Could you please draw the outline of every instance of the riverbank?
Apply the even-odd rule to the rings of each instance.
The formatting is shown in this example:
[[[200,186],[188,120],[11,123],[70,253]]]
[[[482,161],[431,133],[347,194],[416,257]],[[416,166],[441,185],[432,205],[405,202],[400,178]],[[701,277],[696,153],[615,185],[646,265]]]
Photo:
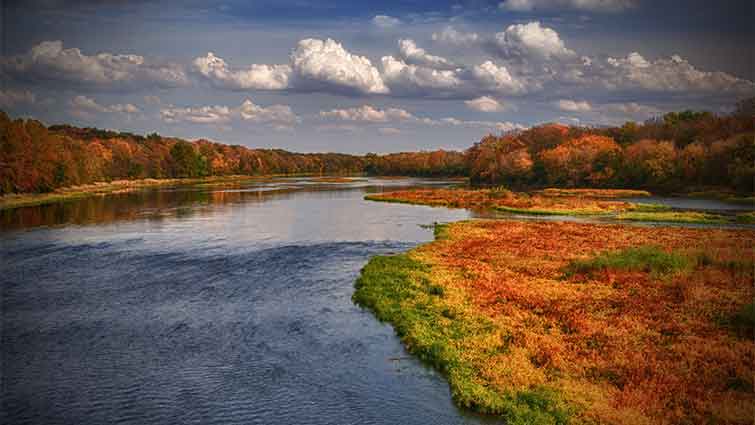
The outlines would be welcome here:
[[[245,175],[215,176],[199,178],[146,179],[130,180],[119,180],[62,188],[46,193],[12,194],[0,196],[0,211],[10,209],[29,206],[35,206],[75,200],[88,197],[131,192],[150,188],[176,186],[199,185],[206,187],[281,177],[306,177],[311,175],[298,174],[296,175],[276,175],[254,176]],[[350,182],[355,181],[356,177],[352,178],[340,177],[319,177],[313,181],[320,182]]]
[[[365,266],[356,284],[355,302],[372,310],[380,320],[391,323],[409,350],[445,374],[457,404],[477,411],[504,416],[510,423],[750,423],[754,401],[751,360],[755,354],[752,338],[753,261],[752,250],[755,234],[752,230],[699,229],[545,222],[473,221],[437,227],[435,241],[400,255],[375,257]]]

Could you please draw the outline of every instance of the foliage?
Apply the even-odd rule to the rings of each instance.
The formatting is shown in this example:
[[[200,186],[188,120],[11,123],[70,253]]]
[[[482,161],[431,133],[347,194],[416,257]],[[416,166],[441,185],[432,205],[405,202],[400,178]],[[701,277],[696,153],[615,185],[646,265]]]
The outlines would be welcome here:
[[[367,264],[357,285],[355,300],[373,310],[380,319],[391,322],[409,350],[446,373],[456,402],[485,411],[487,406],[504,406],[503,413],[512,407],[505,400],[533,400],[527,406],[553,420],[562,418],[550,406],[562,406],[557,412],[570,412],[571,423],[620,423],[643,424],[703,423],[750,424],[755,396],[752,388],[754,341],[730,330],[733,326],[746,332],[752,321],[753,277],[752,254],[755,232],[748,230],[699,229],[542,222],[484,221],[453,223],[442,230],[443,238],[397,257],[379,257]],[[563,280],[563,271],[572,263],[591,259],[611,266],[594,271],[588,280],[578,276]],[[525,418],[519,423],[547,423],[545,418]],[[722,327],[719,317],[728,318]]]
[[[673,112],[642,123],[628,122],[621,126],[601,128],[569,127],[558,124],[546,124],[516,133],[486,137],[466,151],[470,179],[474,182],[493,184],[504,183],[523,186],[540,186],[548,184],[570,187],[586,186],[597,187],[636,187],[659,191],[688,190],[692,187],[724,187],[742,193],[752,193],[755,185],[755,121],[751,112],[754,98],[741,102],[734,113],[727,115],[716,115],[708,112],[692,111]]]

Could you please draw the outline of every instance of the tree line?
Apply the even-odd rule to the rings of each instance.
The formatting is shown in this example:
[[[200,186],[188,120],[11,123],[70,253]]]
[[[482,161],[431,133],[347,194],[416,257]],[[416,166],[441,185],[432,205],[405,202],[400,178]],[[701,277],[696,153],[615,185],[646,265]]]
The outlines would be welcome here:
[[[693,111],[673,112],[649,120],[642,124],[628,122],[619,127],[591,128],[549,124],[514,133],[498,136],[489,135],[466,151],[466,159],[473,182],[530,186],[642,188],[659,191],[672,191],[711,187],[725,188],[745,193],[753,193],[755,180],[755,98],[740,102],[733,113],[724,115]]]
[[[712,186],[752,193],[755,180],[755,102],[755,98],[740,102],[733,113],[723,115],[691,111],[669,113],[642,123],[629,122],[619,127],[594,128],[548,124],[502,135],[488,135],[465,152],[444,151],[356,155],[333,153],[295,153],[279,149],[254,149],[202,140],[190,141],[153,134],[145,135],[60,125],[47,127],[37,120],[11,119],[0,110],[0,194],[52,191],[57,188],[119,179],[174,178],[232,175],[307,174],[350,174],[436,176],[469,176],[473,182],[529,187],[548,185],[570,187],[630,187],[666,191]]]

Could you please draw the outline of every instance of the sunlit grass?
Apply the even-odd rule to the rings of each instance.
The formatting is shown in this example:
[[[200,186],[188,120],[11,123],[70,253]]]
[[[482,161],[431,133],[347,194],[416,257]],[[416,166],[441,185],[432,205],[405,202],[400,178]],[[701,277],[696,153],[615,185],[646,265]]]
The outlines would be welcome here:
[[[643,246],[639,247],[632,247],[616,251],[608,251],[589,259],[571,261],[565,271],[566,275],[585,274],[589,275],[595,272],[609,269],[618,270],[643,271],[658,274],[666,274],[676,272],[690,268],[693,263],[688,257],[672,252],[667,252],[656,246]]]
[[[686,223],[695,224],[724,224],[730,222],[727,217],[717,214],[693,211],[681,211],[677,212],[671,211],[643,212],[645,211],[631,211],[622,213],[616,217],[620,220],[636,221]]]

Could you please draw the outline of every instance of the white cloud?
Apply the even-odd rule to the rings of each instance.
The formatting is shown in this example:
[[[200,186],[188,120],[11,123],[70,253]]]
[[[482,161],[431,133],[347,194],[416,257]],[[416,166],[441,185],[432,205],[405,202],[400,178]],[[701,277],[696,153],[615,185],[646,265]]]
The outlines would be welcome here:
[[[506,0],[499,4],[499,8],[506,10],[518,12],[529,12],[537,10],[575,10],[597,12],[620,12],[637,6],[637,0]]]
[[[219,124],[226,123],[231,121],[231,109],[226,106],[215,105],[215,106],[188,107],[184,108],[172,107],[161,109],[160,113],[162,120],[168,123],[174,123],[185,122],[199,124]]]
[[[93,112],[106,113],[114,113],[135,114],[141,112],[139,108],[130,103],[123,104],[103,105],[100,104],[90,97],[79,95],[70,100],[70,105],[78,115],[82,115]]]
[[[332,118],[347,121],[355,121],[375,123],[386,122],[393,120],[402,121],[415,120],[416,118],[412,114],[405,110],[398,108],[388,108],[384,110],[377,109],[370,105],[364,105],[359,107],[344,109],[335,109],[328,111],[321,111],[320,116],[324,118]]]
[[[557,32],[550,28],[541,26],[540,22],[535,21],[524,24],[516,24],[508,26],[505,31],[496,33],[493,41],[494,51],[503,57],[518,57],[524,59],[535,59],[548,60],[556,58],[568,58],[576,55],[573,51],[567,48]]]
[[[429,126],[444,126],[474,128],[481,128],[489,130],[500,131],[504,132],[527,128],[521,125],[509,122],[483,121],[466,121],[451,117],[439,119],[435,119],[427,117],[418,117],[405,110],[398,108],[388,108],[381,110],[368,105],[364,105],[358,108],[340,109],[319,112],[322,118],[364,123],[365,124],[388,123],[422,125]],[[339,127],[336,125],[330,125],[327,127]]]
[[[563,111],[572,112],[583,112],[592,110],[592,107],[589,102],[585,101],[577,101],[565,99],[562,99],[553,103],[559,109]]]
[[[205,78],[217,87],[242,90],[256,89],[263,90],[280,90],[288,87],[291,68],[287,65],[277,65],[253,64],[247,69],[234,71],[230,70],[225,60],[216,56],[212,52],[208,52],[206,56],[196,58],[193,62],[194,69]]]
[[[474,67],[471,72],[474,77],[479,83],[483,87],[494,92],[515,94],[525,92],[526,88],[524,83],[514,78],[505,66],[501,66],[497,65],[491,61],[487,61]]]
[[[288,89],[304,91],[323,91],[347,94],[384,94],[389,92],[379,72],[366,57],[352,54],[335,40],[304,39],[298,42],[296,49],[290,54],[290,63],[277,65],[255,64],[244,70],[231,70],[225,60],[209,52],[203,57],[199,57],[194,60],[194,69],[216,87],[234,90],[279,90]]]
[[[264,107],[254,104],[250,99],[246,99],[239,108],[239,112],[241,119],[258,123],[267,123],[282,126],[291,126],[301,121],[288,105],[273,105]]]
[[[465,105],[471,109],[483,112],[497,112],[502,111],[506,108],[497,100],[493,98],[487,96],[483,96],[472,100],[464,101]]]
[[[464,33],[457,30],[450,26],[444,28],[441,32],[432,34],[432,40],[452,45],[461,46],[465,46],[472,45],[478,42],[482,38],[476,33]]]
[[[456,67],[451,62],[444,58],[428,54],[425,49],[419,48],[413,40],[409,39],[400,39],[398,42],[400,56],[406,63],[415,65],[438,69],[452,69]]]
[[[339,43],[334,40],[305,39],[300,41],[291,56],[291,64],[296,87],[300,89],[345,91],[355,93],[384,94],[389,92],[379,72],[367,57],[351,54]]]
[[[393,90],[395,95],[418,94],[441,96],[450,92],[454,92],[463,85],[456,71],[452,70],[440,70],[431,68],[408,64],[402,60],[390,56],[386,56],[381,59],[383,70],[383,76],[387,85]]]
[[[10,108],[15,106],[19,104],[34,104],[36,101],[36,96],[31,92],[27,90],[5,89],[7,90],[0,90],[0,108]]]
[[[669,58],[660,58],[654,61],[649,61],[637,52],[633,52],[623,58],[608,58],[604,61],[593,60],[591,64],[586,66],[584,74],[586,79],[608,89],[642,89],[652,91],[691,92],[728,92],[751,93],[755,90],[755,84],[751,81],[738,78],[724,72],[716,71],[712,72],[702,71],[696,68],[686,60],[677,55],[673,55]]]
[[[178,87],[190,85],[189,80],[183,68],[175,64],[157,64],[139,55],[125,54],[100,53],[91,56],[83,54],[78,48],[63,48],[63,41],[45,41],[33,47],[25,54],[11,57],[0,60],[1,68],[9,75],[21,79],[40,81],[64,81],[82,85],[88,85],[103,88],[113,88]]]
[[[247,98],[238,108],[218,105],[193,107],[176,107],[172,106],[161,109],[160,114],[162,120],[168,123],[176,123],[185,122],[199,124],[226,124],[235,119],[273,126],[277,128],[289,128],[301,121],[288,105],[273,105],[265,107],[256,104]]]
[[[381,28],[392,28],[397,26],[401,24],[401,21],[397,18],[385,15],[376,15],[372,20],[373,24]]]

